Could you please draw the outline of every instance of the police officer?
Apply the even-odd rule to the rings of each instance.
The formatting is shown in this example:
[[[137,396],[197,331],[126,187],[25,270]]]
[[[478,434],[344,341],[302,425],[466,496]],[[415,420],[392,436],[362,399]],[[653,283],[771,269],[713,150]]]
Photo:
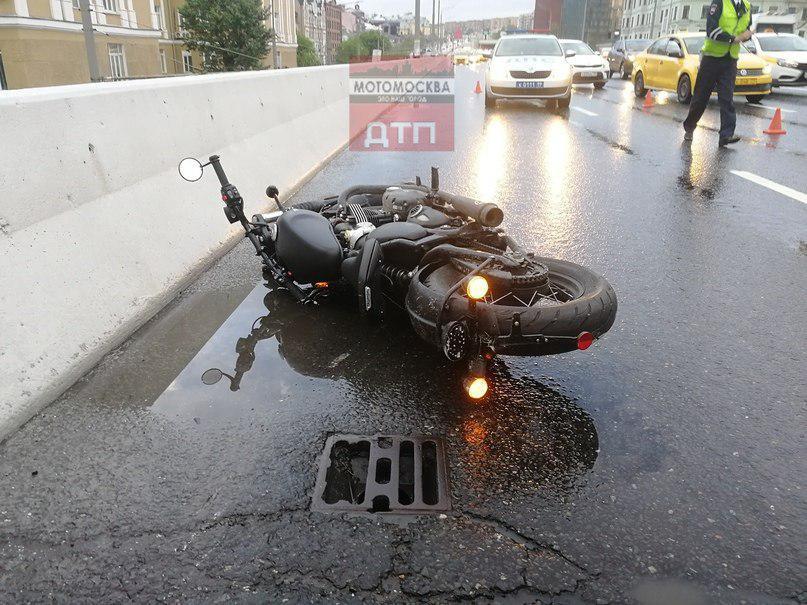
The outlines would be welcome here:
[[[712,92],[717,89],[721,118],[721,125],[718,144],[722,147],[739,141],[740,137],[735,135],[736,113],[733,100],[737,65],[741,44],[751,38],[750,23],[750,3],[746,0],[712,0],[707,17],[707,37],[702,49],[702,56],[688,116],[683,123],[686,141],[692,141],[694,131],[705,110]]]

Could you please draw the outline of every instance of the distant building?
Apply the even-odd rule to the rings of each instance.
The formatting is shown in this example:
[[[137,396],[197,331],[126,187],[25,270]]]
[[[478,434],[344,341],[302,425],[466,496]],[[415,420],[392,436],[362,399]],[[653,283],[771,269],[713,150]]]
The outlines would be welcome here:
[[[325,7],[325,0],[293,0],[295,3],[295,16],[297,31],[312,41],[315,51],[321,62],[327,63],[327,41]]]
[[[549,33],[560,34],[562,25],[563,0],[536,0],[534,12],[534,31],[542,33]]]
[[[276,53],[275,62],[272,61],[271,42],[270,45],[270,52],[264,60],[264,66],[271,67],[284,68],[297,66],[297,40],[295,0],[262,0],[263,6],[268,12],[266,24],[267,28],[276,32],[275,45]]]
[[[564,38],[579,39],[583,40],[593,47],[609,44],[613,41],[615,31],[619,30],[622,0],[564,0],[562,7],[562,23],[559,35]]]
[[[338,49],[343,40],[342,27],[342,21],[343,7],[337,4],[335,0],[331,0],[325,4],[326,34],[326,63],[330,64],[335,62]]]
[[[706,2],[695,3],[690,0],[623,0],[623,12],[619,28],[624,38],[652,38],[671,33],[685,31],[698,31],[705,30],[706,17],[710,4]],[[762,13],[776,15],[790,15],[794,23],[793,30],[801,36],[807,35],[807,0],[752,0],[752,14]]]

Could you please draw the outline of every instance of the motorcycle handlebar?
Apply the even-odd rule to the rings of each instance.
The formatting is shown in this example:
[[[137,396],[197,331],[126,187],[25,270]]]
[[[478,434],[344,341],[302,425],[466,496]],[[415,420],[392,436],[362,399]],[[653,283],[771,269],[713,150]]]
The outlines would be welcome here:
[[[209,158],[210,165],[212,166],[220,182],[222,187],[226,187],[230,184],[226,175],[221,165],[219,156],[215,155]]]

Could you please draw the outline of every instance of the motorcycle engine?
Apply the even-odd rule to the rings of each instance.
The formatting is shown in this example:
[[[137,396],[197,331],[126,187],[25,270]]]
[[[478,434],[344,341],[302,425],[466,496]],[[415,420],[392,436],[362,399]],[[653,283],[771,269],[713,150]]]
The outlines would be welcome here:
[[[390,187],[384,193],[382,197],[382,205],[385,212],[393,216],[396,221],[406,221],[409,216],[411,211],[419,206],[422,206],[427,197],[425,192],[397,187]]]

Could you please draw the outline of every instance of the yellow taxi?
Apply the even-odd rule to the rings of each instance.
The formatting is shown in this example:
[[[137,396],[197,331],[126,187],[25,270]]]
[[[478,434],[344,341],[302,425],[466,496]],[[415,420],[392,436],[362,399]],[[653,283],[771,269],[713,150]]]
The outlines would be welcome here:
[[[648,90],[663,90],[676,92],[678,100],[682,103],[690,103],[700,64],[700,53],[706,38],[705,33],[682,33],[661,37],[635,58],[632,76],[636,97],[645,97]],[[749,102],[758,102],[771,92],[772,80],[770,64],[749,52],[742,44],[738,62],[735,89],[735,95],[745,96]]]

